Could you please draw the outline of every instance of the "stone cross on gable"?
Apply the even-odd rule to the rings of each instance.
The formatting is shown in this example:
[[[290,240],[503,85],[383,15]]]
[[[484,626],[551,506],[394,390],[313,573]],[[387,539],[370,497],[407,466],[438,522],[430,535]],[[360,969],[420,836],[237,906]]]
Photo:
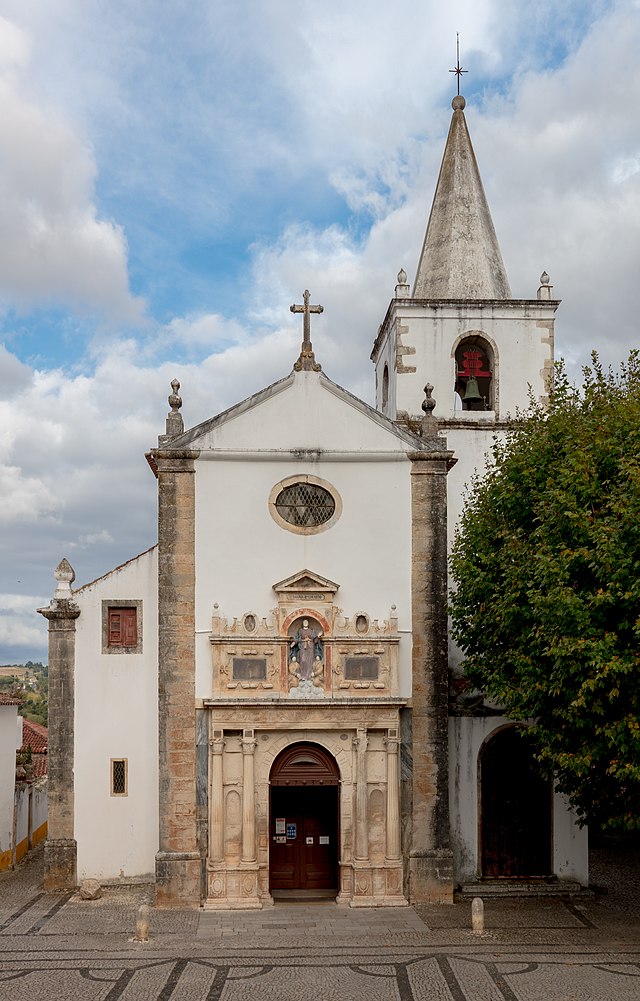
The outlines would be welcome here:
[[[321,366],[315,360],[310,337],[310,314],[321,314],[325,308],[321,305],[309,305],[310,292],[305,290],[303,296],[303,304],[292,304],[289,310],[293,313],[303,313],[303,340],[300,355],[294,366],[294,370],[299,371],[303,370],[308,371],[321,371]]]

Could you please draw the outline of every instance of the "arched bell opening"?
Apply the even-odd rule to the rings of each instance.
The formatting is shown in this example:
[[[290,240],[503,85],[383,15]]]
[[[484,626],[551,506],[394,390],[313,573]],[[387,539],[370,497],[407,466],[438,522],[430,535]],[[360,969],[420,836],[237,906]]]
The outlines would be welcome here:
[[[495,360],[494,351],[488,340],[479,333],[473,332],[463,337],[455,349],[455,385],[456,409],[467,411],[492,411],[496,409],[495,388]]]
[[[389,369],[387,364],[385,362],[382,381],[382,412],[386,415],[388,411],[389,395]]]
[[[525,879],[549,877],[552,873],[552,782],[539,774],[535,767],[529,744],[521,732],[524,727],[511,725],[496,731],[487,738],[479,753],[480,807],[480,876],[486,879]]]
[[[339,807],[340,775],[336,759],[319,745],[308,742],[299,742],[285,748],[274,761],[270,776],[269,871],[271,893],[276,898],[307,898],[336,896],[339,888]]]

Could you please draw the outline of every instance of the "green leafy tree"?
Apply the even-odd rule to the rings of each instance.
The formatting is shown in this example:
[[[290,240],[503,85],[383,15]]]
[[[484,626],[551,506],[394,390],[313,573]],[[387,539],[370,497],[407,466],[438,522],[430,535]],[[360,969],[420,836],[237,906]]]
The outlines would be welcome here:
[[[520,414],[504,438],[495,443],[487,475],[473,481],[453,550],[450,568],[457,587],[451,598],[454,636],[466,655],[465,673],[470,682],[503,706],[510,717],[532,722],[526,731],[543,771],[553,775],[584,821],[616,828],[640,829],[640,354],[633,352],[618,374],[603,371],[596,354],[580,389],[570,385],[562,365],[557,366],[547,409],[533,403],[525,416]]]

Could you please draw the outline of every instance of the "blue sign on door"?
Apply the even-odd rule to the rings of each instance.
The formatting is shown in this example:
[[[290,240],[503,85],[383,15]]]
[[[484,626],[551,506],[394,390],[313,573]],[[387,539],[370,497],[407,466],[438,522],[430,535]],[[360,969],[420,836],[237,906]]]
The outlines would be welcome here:
[[[288,823],[286,826],[286,835],[287,839],[295,839],[297,835],[297,825],[294,823]]]

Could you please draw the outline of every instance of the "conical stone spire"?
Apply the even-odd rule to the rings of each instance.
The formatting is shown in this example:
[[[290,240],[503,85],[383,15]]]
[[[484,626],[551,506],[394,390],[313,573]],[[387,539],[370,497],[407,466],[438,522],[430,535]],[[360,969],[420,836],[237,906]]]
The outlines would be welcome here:
[[[453,114],[413,291],[413,298],[438,299],[511,299],[511,292],[464,115],[465,98],[457,95],[452,102]]]

